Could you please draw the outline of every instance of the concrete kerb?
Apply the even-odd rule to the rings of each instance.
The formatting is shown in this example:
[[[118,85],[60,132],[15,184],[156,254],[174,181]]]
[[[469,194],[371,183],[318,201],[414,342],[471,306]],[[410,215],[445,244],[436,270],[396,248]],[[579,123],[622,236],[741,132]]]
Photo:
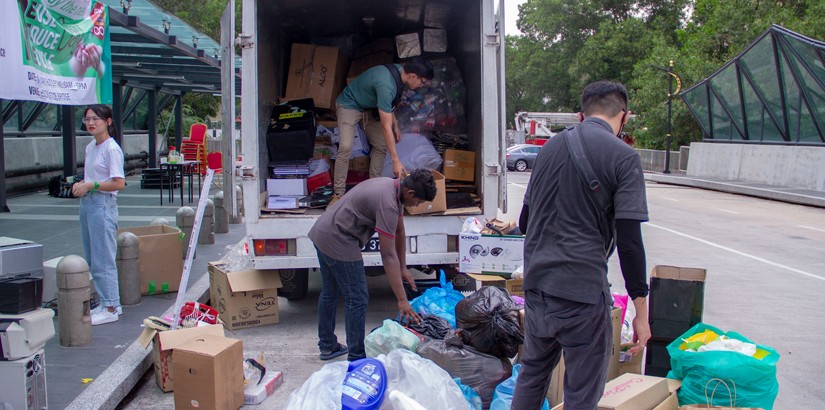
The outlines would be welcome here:
[[[68,405],[66,409],[74,410],[115,409],[127,395],[131,392],[141,379],[144,374],[153,366],[151,354],[151,348],[144,348],[135,340],[116,360],[77,397]],[[186,293],[186,301],[208,302],[210,284],[209,275],[203,275],[194,285],[189,287]],[[161,316],[171,315],[175,305],[172,305]]]
[[[790,192],[793,188],[778,187],[764,188],[740,184],[733,182],[714,181],[695,177],[685,176],[679,176],[650,173],[645,173],[645,180],[660,183],[705,189],[748,196],[802,205],[825,208],[825,197],[812,196],[797,192]]]

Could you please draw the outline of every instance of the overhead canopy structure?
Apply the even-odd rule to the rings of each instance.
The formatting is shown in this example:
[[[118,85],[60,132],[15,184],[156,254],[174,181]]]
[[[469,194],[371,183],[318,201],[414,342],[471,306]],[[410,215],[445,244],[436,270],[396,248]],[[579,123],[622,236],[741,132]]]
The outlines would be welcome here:
[[[774,25],[761,35],[741,53],[712,75],[680,94],[704,132],[704,141],[768,144],[784,144],[825,146],[825,43],[804,36],[779,26]]]

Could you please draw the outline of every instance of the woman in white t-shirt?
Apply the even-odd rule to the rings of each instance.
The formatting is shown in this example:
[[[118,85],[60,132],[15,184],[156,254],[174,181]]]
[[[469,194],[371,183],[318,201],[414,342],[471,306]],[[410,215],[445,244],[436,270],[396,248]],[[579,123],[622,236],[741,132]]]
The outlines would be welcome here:
[[[100,302],[99,306],[91,312],[92,326],[117,321],[122,311],[119,295],[118,274],[116,264],[118,212],[116,199],[117,191],[125,189],[124,170],[124,156],[120,146],[112,137],[118,133],[113,124],[112,111],[107,105],[90,105],[86,110],[82,121],[94,139],[85,147],[84,180],[74,184],[72,190],[75,197],[80,197],[80,226],[85,255]]]

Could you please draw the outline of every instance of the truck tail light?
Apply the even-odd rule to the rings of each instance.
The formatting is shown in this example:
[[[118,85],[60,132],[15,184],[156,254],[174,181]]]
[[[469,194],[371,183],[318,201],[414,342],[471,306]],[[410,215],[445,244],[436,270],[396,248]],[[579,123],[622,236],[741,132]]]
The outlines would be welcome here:
[[[289,239],[255,239],[253,241],[255,256],[279,256],[294,255],[294,240],[291,244]]]

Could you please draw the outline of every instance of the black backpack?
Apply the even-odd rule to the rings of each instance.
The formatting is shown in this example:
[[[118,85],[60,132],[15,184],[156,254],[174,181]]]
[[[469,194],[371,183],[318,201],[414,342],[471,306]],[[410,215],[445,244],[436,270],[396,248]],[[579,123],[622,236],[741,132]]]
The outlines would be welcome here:
[[[394,64],[383,64],[383,66],[387,68],[390,73],[395,81],[397,89],[396,90],[396,94],[394,99],[392,103],[393,111],[397,107],[399,103],[402,96],[403,84],[401,79],[400,74],[397,68]]]

